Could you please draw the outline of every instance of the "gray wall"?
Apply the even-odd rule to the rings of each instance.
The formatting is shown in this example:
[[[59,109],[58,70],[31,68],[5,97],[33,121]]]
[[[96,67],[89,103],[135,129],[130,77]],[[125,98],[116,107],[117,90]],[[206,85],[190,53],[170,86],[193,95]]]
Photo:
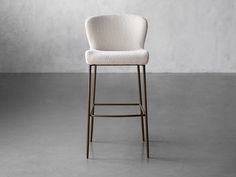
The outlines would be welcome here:
[[[85,18],[92,15],[122,13],[131,13],[143,15],[149,20],[149,29],[146,47],[150,53],[150,62],[148,66],[148,71],[153,72],[236,72],[236,5],[236,0],[0,0],[0,72],[87,72],[87,66],[84,59],[84,52],[88,47],[85,35],[84,26],[84,22]],[[124,69],[115,68],[115,71],[133,71],[133,69],[128,70]]]

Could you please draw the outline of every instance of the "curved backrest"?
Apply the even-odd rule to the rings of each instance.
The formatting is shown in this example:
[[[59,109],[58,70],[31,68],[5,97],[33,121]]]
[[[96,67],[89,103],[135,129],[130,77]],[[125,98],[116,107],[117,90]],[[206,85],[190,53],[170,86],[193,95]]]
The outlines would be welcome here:
[[[91,49],[104,50],[111,51],[134,50],[144,48],[144,44],[146,36],[147,30],[147,20],[142,17],[134,15],[106,15],[102,16],[97,16],[91,17],[87,19],[85,24],[86,32],[89,43]]]

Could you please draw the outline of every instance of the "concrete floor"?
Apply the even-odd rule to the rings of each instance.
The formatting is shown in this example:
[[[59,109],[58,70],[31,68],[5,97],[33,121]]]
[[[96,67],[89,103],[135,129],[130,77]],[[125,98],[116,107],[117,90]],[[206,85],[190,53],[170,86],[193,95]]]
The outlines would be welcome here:
[[[95,120],[95,136],[91,151],[91,159],[87,160],[85,154],[87,91],[87,74],[0,74],[0,177],[69,177],[96,176],[109,177],[113,176],[120,177],[132,176],[139,177],[149,176],[162,177],[236,177],[236,74],[148,74],[148,86],[150,125],[150,159],[146,159],[145,152],[145,147],[141,140],[140,119],[133,118],[123,119],[115,119],[99,118]],[[133,74],[99,74],[98,79],[97,101],[109,101],[113,100],[124,101],[133,101],[138,100],[137,83],[137,77]],[[111,112],[120,111],[112,109]]]

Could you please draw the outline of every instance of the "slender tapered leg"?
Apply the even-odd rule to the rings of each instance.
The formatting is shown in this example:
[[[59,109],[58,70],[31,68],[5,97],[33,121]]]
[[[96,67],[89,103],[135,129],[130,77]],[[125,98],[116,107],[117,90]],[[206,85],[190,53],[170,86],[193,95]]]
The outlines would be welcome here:
[[[89,142],[90,126],[90,108],[91,102],[90,104],[91,100],[91,71],[92,67],[93,66],[89,65],[89,70],[88,85],[88,113],[87,128],[87,141],[86,154],[86,158],[89,158]]]
[[[93,94],[92,103],[93,107],[92,114],[94,114],[95,108],[94,103],[95,105],[95,100],[96,86],[96,79],[97,67],[95,64],[94,68],[93,83]],[[91,119],[91,128],[90,141],[92,142],[93,137],[93,133],[94,121],[94,116],[92,116]]]
[[[145,65],[143,65],[143,72],[144,86],[144,90],[145,106],[145,124],[146,128],[145,126],[146,132],[146,145],[147,147],[146,146],[147,154],[147,158],[149,158],[149,139],[148,124],[148,116],[147,101],[147,94],[146,79],[146,72]]]
[[[140,66],[139,65],[137,66],[138,78],[139,90],[139,94],[140,104],[142,107],[142,90],[141,83],[140,70]],[[142,115],[141,117],[141,124],[142,136],[142,140],[145,141],[144,128],[144,119]],[[143,114],[141,107],[140,109],[140,113]]]

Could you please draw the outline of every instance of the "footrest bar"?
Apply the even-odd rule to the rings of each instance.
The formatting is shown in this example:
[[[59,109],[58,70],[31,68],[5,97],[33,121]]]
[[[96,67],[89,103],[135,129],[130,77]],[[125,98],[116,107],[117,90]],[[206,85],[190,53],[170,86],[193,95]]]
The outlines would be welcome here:
[[[98,106],[138,106],[141,104],[137,103],[96,103],[93,105]]]
[[[116,118],[121,117],[136,117],[145,116],[145,114],[130,114],[116,115],[104,115],[100,114],[102,115],[98,114],[92,114],[89,116],[96,117],[112,117]]]

